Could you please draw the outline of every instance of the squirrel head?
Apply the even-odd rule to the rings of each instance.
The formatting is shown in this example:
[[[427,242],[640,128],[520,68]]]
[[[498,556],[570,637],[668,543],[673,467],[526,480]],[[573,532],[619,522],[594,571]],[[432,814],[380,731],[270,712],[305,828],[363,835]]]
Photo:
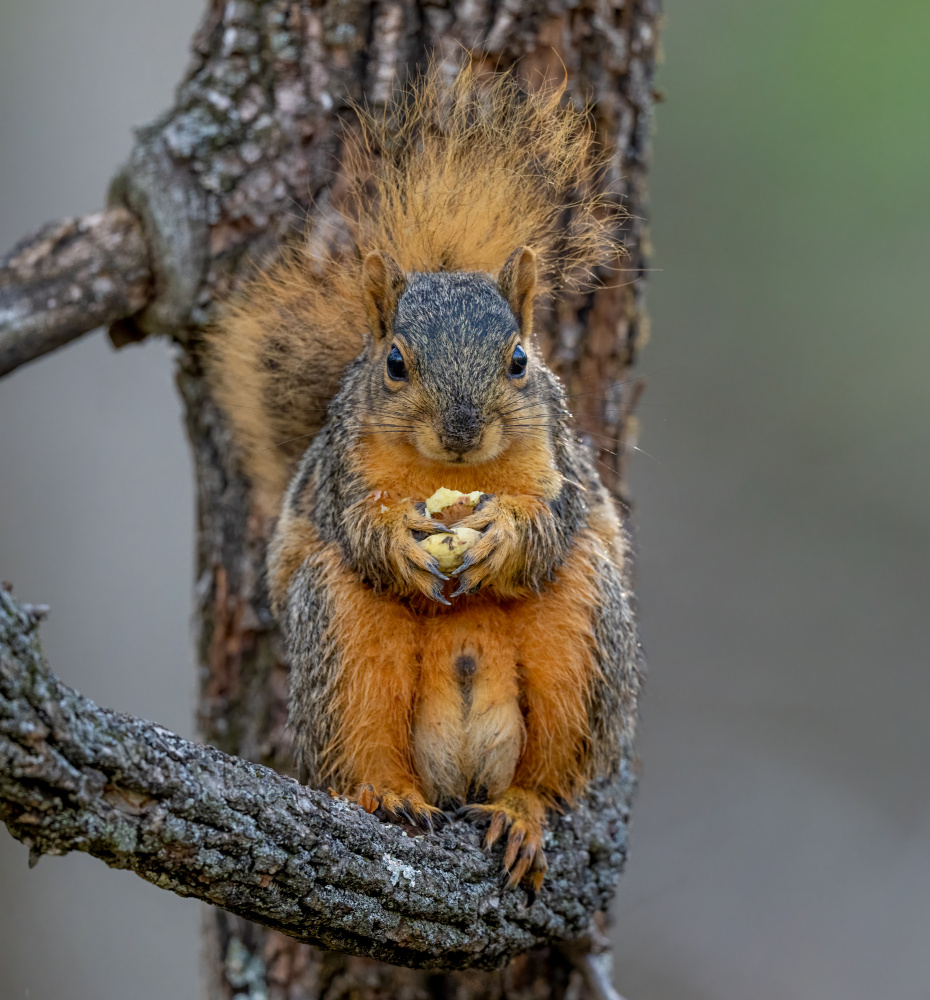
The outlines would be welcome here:
[[[536,286],[536,256],[529,247],[520,247],[511,254],[496,279],[486,273],[457,271],[404,274],[392,258],[378,250],[368,254],[363,263],[363,290],[372,338],[369,345],[368,418],[372,431],[404,435],[423,457],[438,463],[473,464],[491,460],[504,451],[515,437],[544,429],[545,381],[538,377],[542,363],[534,355],[531,344],[533,303]]]

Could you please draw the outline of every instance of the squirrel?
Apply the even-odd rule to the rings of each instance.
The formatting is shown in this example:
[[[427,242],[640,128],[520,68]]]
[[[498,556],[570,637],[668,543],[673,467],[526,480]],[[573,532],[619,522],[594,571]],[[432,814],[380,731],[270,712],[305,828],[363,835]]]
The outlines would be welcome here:
[[[524,92],[508,73],[489,81],[467,67],[450,82],[435,70],[420,78],[378,115],[359,109],[360,130],[348,140],[346,193],[338,222],[348,246],[316,254],[307,242],[249,280],[225,308],[209,339],[212,390],[233,428],[259,510],[278,516],[266,563],[272,607],[283,631],[291,673],[290,716],[302,781],[352,797],[370,812],[429,828],[451,808],[490,820],[485,845],[504,838],[507,885],[540,888],[547,866],[543,844],[548,810],[568,808],[592,778],[611,774],[632,739],[643,669],[629,582],[627,537],[616,504],[599,479],[591,449],[575,433],[564,390],[532,341],[534,309],[542,295],[573,286],[622,251],[609,228],[611,209],[597,192],[600,162],[585,112],[564,103],[562,88]],[[460,525],[479,533],[457,570],[445,574],[419,541],[449,528],[430,514],[423,501],[441,487],[482,495]]]

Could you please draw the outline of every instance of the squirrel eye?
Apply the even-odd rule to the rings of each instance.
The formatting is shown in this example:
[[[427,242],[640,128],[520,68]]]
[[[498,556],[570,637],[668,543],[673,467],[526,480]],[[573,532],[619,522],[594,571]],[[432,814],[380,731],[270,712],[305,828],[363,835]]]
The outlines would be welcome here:
[[[528,359],[525,350],[518,344],[514,350],[508,371],[508,375],[512,378],[521,378],[525,373]]]
[[[387,369],[389,377],[393,380],[405,380],[407,377],[407,371],[405,363],[399,350],[395,344],[390,351],[387,360]]]

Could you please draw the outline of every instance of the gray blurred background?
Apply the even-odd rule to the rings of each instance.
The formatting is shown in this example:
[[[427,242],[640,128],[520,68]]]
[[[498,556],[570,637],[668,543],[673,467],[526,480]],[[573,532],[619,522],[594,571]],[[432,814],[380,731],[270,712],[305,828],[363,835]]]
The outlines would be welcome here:
[[[930,704],[930,402],[930,7],[925,0],[784,0],[780,3],[668,0],[653,180],[653,338],[640,363],[651,383],[641,408],[643,453],[634,462],[642,620],[652,668],[640,734],[644,773],[634,820],[632,857],[616,902],[617,983],[630,1000],[910,1000],[930,998]],[[20,597],[53,606],[43,639],[55,672],[91,698],[193,735],[194,670],[190,636],[193,519],[191,474],[168,346],[155,342],[115,354],[100,332],[0,383],[0,576],[14,581]],[[201,9],[198,0],[1,0],[0,5],[0,248],[49,219],[99,208],[111,172],[130,150],[130,129],[167,107]],[[158,1000],[197,997],[199,907],[83,856],[45,859],[30,873],[25,849],[0,829],[0,1000]]]

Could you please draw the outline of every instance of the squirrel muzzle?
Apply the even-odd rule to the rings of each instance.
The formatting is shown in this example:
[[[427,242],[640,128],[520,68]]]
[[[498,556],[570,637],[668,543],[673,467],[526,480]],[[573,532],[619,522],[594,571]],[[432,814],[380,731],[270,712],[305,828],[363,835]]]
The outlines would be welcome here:
[[[483,415],[476,405],[469,401],[456,401],[447,407],[442,416],[442,424],[439,437],[442,448],[460,457],[474,450],[480,445],[484,430],[485,422]]]

